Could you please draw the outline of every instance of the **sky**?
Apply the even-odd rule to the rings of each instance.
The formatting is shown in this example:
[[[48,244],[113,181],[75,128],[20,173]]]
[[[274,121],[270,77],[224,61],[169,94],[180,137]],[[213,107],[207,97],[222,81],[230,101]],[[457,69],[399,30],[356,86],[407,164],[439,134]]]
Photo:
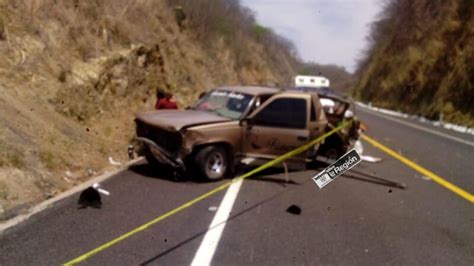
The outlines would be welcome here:
[[[277,33],[285,37],[294,43],[299,54],[304,61],[310,61],[321,64],[336,64],[344,67],[350,72],[355,71],[357,59],[361,57],[367,44],[366,39],[370,32],[370,23],[375,20],[383,5],[383,1],[377,0],[241,0],[241,4],[254,11],[258,23],[264,26],[272,28]]]

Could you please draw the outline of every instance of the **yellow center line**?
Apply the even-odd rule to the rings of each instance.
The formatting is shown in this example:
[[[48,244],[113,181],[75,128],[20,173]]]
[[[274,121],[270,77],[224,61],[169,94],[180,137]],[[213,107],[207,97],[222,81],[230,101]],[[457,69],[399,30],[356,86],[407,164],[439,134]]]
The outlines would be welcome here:
[[[473,195],[457,186],[449,182],[445,179],[428,170],[396,152],[364,134],[361,137],[361,138],[374,146],[384,152],[397,159],[411,168],[428,177],[440,185],[453,192],[459,196],[467,200],[472,203],[474,203],[474,195]]]
[[[64,264],[65,265],[74,265],[84,261],[96,254],[105,250],[123,241],[133,235],[145,230],[155,224],[183,210],[188,208],[197,203],[225,189],[238,180],[247,178],[257,173],[270,167],[275,166],[290,158],[291,158],[307,150],[331,135],[351,124],[353,122],[344,122],[339,126],[319,137],[294,150],[290,151],[271,161],[266,163],[255,169],[231,180],[216,188],[168,212],[120,236],[88,252]]]

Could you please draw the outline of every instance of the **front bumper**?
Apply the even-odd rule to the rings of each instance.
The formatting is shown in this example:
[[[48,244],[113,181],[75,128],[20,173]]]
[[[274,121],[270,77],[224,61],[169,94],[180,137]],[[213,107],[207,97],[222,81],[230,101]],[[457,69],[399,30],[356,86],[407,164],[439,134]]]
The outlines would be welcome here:
[[[179,156],[172,154],[167,151],[148,138],[138,137],[134,137],[133,141],[134,143],[134,148],[138,155],[151,155],[159,162],[166,165],[169,165],[175,168],[180,168],[184,170],[185,168],[184,162],[182,160]]]

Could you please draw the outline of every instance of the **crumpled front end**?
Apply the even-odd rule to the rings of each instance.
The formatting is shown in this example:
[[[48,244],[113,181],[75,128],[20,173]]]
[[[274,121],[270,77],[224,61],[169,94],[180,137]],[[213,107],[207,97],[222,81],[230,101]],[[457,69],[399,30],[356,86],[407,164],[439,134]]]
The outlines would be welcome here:
[[[177,168],[185,168],[181,155],[181,149],[183,141],[181,133],[175,130],[169,129],[165,129],[158,127],[149,125],[140,120],[136,119],[136,135],[133,142],[135,151],[140,156],[144,156],[148,158],[151,156],[159,162]]]

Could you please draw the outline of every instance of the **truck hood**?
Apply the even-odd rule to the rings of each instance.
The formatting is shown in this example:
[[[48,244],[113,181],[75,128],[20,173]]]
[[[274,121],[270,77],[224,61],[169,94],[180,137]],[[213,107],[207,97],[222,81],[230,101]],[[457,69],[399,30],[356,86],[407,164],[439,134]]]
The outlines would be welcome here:
[[[206,112],[202,111],[190,110],[159,110],[157,111],[140,112],[136,113],[136,118],[146,123],[147,124],[167,129],[173,129],[178,131],[185,127],[194,126],[204,124],[214,123],[221,122],[230,121],[231,119]]]

